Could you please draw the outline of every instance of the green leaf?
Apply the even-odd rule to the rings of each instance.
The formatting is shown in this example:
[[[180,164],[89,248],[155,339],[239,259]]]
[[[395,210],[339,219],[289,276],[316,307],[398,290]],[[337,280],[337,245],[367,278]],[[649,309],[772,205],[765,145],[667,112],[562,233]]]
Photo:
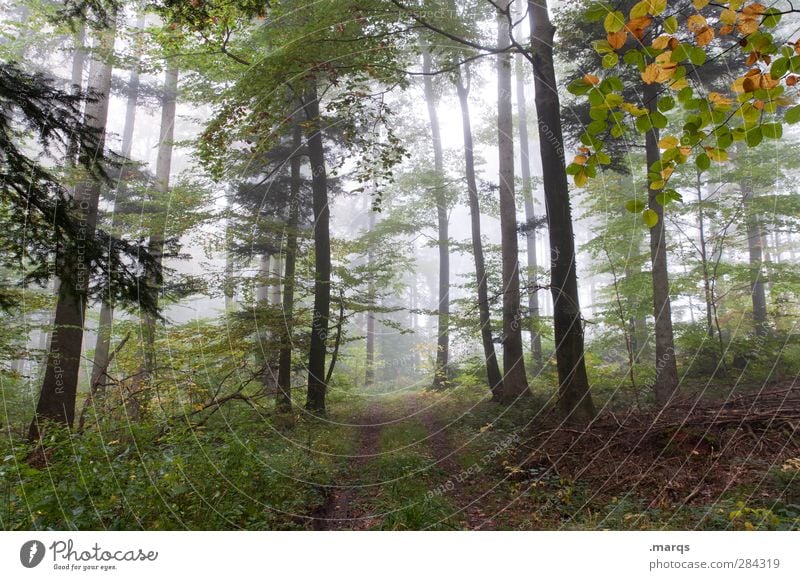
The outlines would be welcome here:
[[[800,122],[800,104],[787,110],[784,117],[786,123],[790,124],[794,124]]]
[[[608,69],[612,68],[618,64],[619,58],[618,54],[616,52],[612,52],[604,55],[601,61],[602,67]]]
[[[779,123],[766,123],[761,126],[761,129],[764,137],[772,139],[780,139],[782,136],[782,125]]]
[[[707,55],[704,49],[700,47],[693,47],[689,52],[689,60],[696,66],[700,66],[704,64],[706,60]]]
[[[646,206],[644,202],[637,199],[633,199],[626,202],[625,207],[629,212],[634,213],[639,213],[645,210]]]
[[[664,112],[668,111],[674,108],[675,104],[675,100],[671,97],[664,97],[659,100],[657,106],[658,110]]]
[[[746,132],[745,137],[746,144],[750,147],[754,147],[760,144],[763,138],[763,135],[761,127],[754,127]]]
[[[666,33],[670,34],[674,34],[677,30],[678,24],[676,16],[671,16],[665,19],[663,23],[663,27]]]
[[[662,129],[666,128],[668,124],[668,120],[666,116],[661,113],[657,111],[650,114],[652,125],[658,129]]]
[[[688,86],[681,89],[678,93],[678,100],[683,103],[685,103],[693,98],[693,92],[692,87]]]
[[[611,11],[611,8],[606,4],[602,2],[595,2],[590,5],[586,10],[584,14],[589,22],[593,22],[598,21]]]
[[[773,7],[765,10],[763,14],[763,19],[761,23],[763,26],[771,28],[777,26],[781,19],[781,15],[779,10]]]
[[[605,152],[599,151],[595,154],[595,156],[599,164],[604,165],[611,163],[611,157],[607,154]]]
[[[644,115],[636,119],[635,125],[637,129],[640,133],[645,133],[652,129],[652,123],[649,115]]]
[[[690,60],[690,55],[692,47],[689,45],[684,43],[680,43],[672,52],[670,58],[671,62],[680,62],[686,60]]]
[[[770,74],[773,79],[780,79],[785,75],[788,70],[789,62],[789,58],[782,57],[775,60],[772,64],[770,70]]]
[[[579,96],[583,95],[587,93],[592,89],[592,85],[586,81],[582,78],[578,78],[569,83],[566,89],[572,94]]]
[[[710,168],[711,162],[709,157],[706,153],[702,153],[697,156],[695,161],[696,165],[700,171],[704,171]]]
[[[599,134],[603,132],[607,129],[607,125],[606,121],[602,120],[595,120],[588,125],[586,129],[589,134],[593,136]]]
[[[624,27],[625,23],[625,18],[622,12],[618,11],[614,11],[607,14],[604,21],[604,27],[607,33],[614,33],[620,31]]]
[[[658,214],[654,210],[650,209],[645,209],[642,213],[642,218],[645,224],[650,228],[654,227],[658,224],[659,220]]]

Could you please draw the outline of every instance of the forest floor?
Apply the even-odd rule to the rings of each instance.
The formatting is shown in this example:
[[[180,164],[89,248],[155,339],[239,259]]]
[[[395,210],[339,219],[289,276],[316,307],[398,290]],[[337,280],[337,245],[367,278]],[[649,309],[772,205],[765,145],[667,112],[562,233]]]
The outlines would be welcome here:
[[[358,442],[331,484],[325,487],[323,503],[311,514],[313,530],[443,529],[497,530],[550,529],[798,529],[800,521],[800,389],[779,387],[714,403],[685,399],[659,414],[648,411],[630,411],[621,416],[605,410],[587,430],[563,427],[534,396],[505,409],[474,392],[436,393],[416,391],[374,397],[350,422]]]

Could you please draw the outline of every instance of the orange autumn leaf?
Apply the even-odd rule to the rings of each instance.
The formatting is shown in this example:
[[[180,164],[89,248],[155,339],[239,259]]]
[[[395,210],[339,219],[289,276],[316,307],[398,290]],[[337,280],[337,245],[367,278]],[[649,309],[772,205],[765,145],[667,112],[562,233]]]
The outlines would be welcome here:
[[[765,10],[765,6],[756,2],[744,7],[741,12],[745,15],[751,16],[757,16],[763,14]]]
[[[732,100],[724,95],[717,92],[710,92],[708,95],[708,99],[715,107],[722,106],[727,106],[732,104]]]
[[[729,25],[725,25],[721,27],[720,28],[718,32],[720,36],[728,35],[728,34],[732,33],[734,29],[733,26]]]
[[[614,33],[608,33],[607,38],[609,44],[615,51],[622,47],[625,43],[627,39],[627,34],[624,29]]]
[[[640,40],[644,37],[645,31],[650,25],[652,21],[651,17],[645,16],[633,19],[624,26],[636,39]]]
[[[702,47],[708,45],[712,41],[714,37],[714,33],[712,27],[707,26],[702,29],[696,33],[695,39],[698,45]]]
[[[593,85],[597,85],[600,81],[600,79],[596,76],[592,74],[586,74],[583,76],[583,80],[589,84]]]
[[[585,156],[581,155],[577,155],[572,162],[578,165],[583,165],[587,162],[587,158]]]
[[[758,17],[754,16],[748,16],[740,15],[738,25],[737,23],[737,28],[740,33],[744,35],[748,35],[753,33],[758,30],[759,24]]]
[[[789,86],[793,86],[797,85],[798,81],[798,77],[794,75],[791,75],[786,78],[786,85]]]

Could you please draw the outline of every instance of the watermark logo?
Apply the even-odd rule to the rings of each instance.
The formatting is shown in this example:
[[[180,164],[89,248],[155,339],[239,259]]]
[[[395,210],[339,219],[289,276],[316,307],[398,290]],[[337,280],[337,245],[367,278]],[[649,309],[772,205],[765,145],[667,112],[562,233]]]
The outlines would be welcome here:
[[[33,568],[39,565],[42,561],[45,555],[46,550],[44,544],[37,540],[30,540],[23,544],[20,550],[20,560],[23,566],[27,568]]]

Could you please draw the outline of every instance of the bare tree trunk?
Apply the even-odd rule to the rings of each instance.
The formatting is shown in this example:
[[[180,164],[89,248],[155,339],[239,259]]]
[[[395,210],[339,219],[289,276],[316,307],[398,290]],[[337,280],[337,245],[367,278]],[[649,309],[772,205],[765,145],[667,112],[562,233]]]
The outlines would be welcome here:
[[[171,67],[165,70],[159,141],[156,168],[156,188],[160,200],[165,199],[169,191],[170,178],[174,141],[174,130],[177,95],[178,69]],[[155,314],[145,311],[141,318],[144,342],[143,347],[144,360],[140,373],[133,387],[129,415],[135,420],[140,416],[146,404],[147,396],[141,396],[140,389],[150,387],[157,375],[157,359],[155,345],[157,320]],[[151,227],[148,246],[148,250],[154,261],[154,271],[147,274],[147,291],[151,293],[153,304],[157,306],[161,290],[160,273],[163,257],[166,221],[162,221],[155,227]]]
[[[436,176],[436,185],[435,196],[437,208],[439,265],[438,324],[437,355],[433,383],[435,389],[446,387],[449,380],[449,317],[450,313],[449,298],[449,258],[449,228],[446,197],[444,189],[444,160],[438,116],[433,88],[431,72],[432,68],[430,52],[424,38],[420,43],[423,60],[423,86],[430,122],[434,155],[434,169]]]
[[[372,310],[366,311],[366,349],[365,372],[365,387],[369,388],[374,385],[375,375],[374,363],[375,345],[375,318]],[[375,213],[370,206],[368,208],[369,214],[368,231],[373,232],[375,225]],[[367,256],[367,261],[370,272],[374,263],[374,254],[371,243]],[[368,287],[368,296],[370,301],[374,301],[375,297],[375,291],[372,279],[369,280]]]
[[[103,379],[108,370],[110,347],[112,335],[113,313],[114,306],[106,295],[102,303],[94,353],[91,381],[91,385],[93,392],[103,384]],[[129,77],[125,119],[123,130],[120,154],[125,160],[129,160],[131,156],[140,82],[139,75],[140,61],[138,57],[131,69]],[[136,30],[141,31],[144,27],[144,15],[139,15],[137,22]],[[117,185],[117,196],[121,185],[124,189],[124,173]],[[114,228],[116,210],[112,214],[110,227]]]
[[[315,224],[314,237],[315,266],[314,307],[308,366],[308,385],[306,407],[309,411],[324,414],[326,409],[325,359],[330,313],[331,250],[330,245],[330,211],[328,203],[328,185],[318,97],[316,84],[312,84],[306,92],[304,106],[307,123],[306,133],[312,177],[312,187]]]
[[[29,439],[36,440],[42,436],[41,421],[50,420],[72,427],[74,420],[80,363],[91,263],[82,239],[71,241],[59,254],[59,276],[61,280],[43,382],[34,417],[29,428]],[[113,13],[110,28],[100,31],[97,53],[93,55],[89,78],[89,86],[97,96],[96,100],[86,104],[85,123],[98,131],[99,139],[97,147],[101,150],[104,146],[112,71],[110,56],[113,52],[116,27]],[[94,238],[101,187],[100,181],[88,178],[77,185],[72,206],[75,222],[81,226],[79,237],[90,241]],[[88,160],[98,152],[92,151],[80,151],[80,155]]]
[[[494,399],[499,399],[502,394],[503,382],[495,350],[488,293],[488,286],[481,234],[481,218],[474,159],[474,148],[468,99],[469,89],[469,71],[466,65],[461,68],[466,72],[466,80],[459,69],[456,84],[461,110],[465,160],[465,168],[471,220],[471,233],[477,283],[477,287],[480,328],[489,385]]]
[[[752,309],[754,328],[757,336],[764,336],[768,335],[767,316],[767,306],[765,288],[762,269],[763,265],[763,256],[762,241],[764,237],[758,215],[752,208],[752,201],[755,195],[751,185],[742,184],[742,191],[746,208],[746,218],[747,222],[746,229],[748,245]]]
[[[531,164],[528,128],[528,118],[523,65],[524,57],[516,54],[515,61],[515,68],[521,167],[522,183],[522,191],[524,202],[526,222],[532,226],[536,220],[533,198],[534,189],[531,174]],[[538,372],[543,366],[541,339],[539,331],[539,301],[538,292],[533,283],[536,279],[537,263],[537,255],[536,230],[532,227],[526,230],[528,301],[532,359],[534,372]],[[524,18],[524,6],[522,2],[517,2],[517,18]]]
[[[678,391],[678,377],[673,335],[669,278],[667,262],[667,243],[663,207],[656,199],[661,191],[648,188],[648,207],[658,215],[658,223],[650,229],[650,238],[655,327],[656,363],[655,396],[657,404],[661,406],[666,405]],[[659,132],[654,126],[646,134],[646,162],[648,168],[660,161]],[[644,86],[644,100],[650,112],[657,111],[658,89],[656,84],[649,84]]]
[[[503,362],[504,370],[502,400],[511,401],[529,391],[524,363],[524,351],[522,341],[522,316],[520,310],[519,258],[514,178],[513,114],[511,92],[511,58],[508,52],[497,54],[498,102],[498,112],[497,122],[498,130],[500,222],[502,247],[503,321]],[[510,43],[510,30],[508,13],[511,4],[510,0],[502,0],[497,16],[498,26],[498,48],[508,47]]]
[[[281,346],[279,356],[278,379],[278,387],[276,397],[276,407],[279,412],[286,413],[291,412],[292,408],[291,385],[292,363],[292,346],[294,295],[299,218],[301,179],[301,159],[298,152],[302,146],[302,130],[299,124],[295,124],[293,128],[293,137],[292,156],[290,161],[291,181],[291,193],[289,203],[289,217],[287,227],[287,235],[283,295],[282,307],[283,311],[283,322],[281,332]]]
[[[585,367],[583,321],[581,313],[577,282],[575,246],[568,186],[565,167],[563,138],[552,47],[555,29],[550,20],[546,0],[528,0],[532,39],[531,46],[533,65],[536,110],[538,119],[540,148],[542,161],[545,201],[547,214],[551,255],[551,286],[557,366],[559,378],[559,411],[566,420],[578,424],[588,423],[595,414]]]

